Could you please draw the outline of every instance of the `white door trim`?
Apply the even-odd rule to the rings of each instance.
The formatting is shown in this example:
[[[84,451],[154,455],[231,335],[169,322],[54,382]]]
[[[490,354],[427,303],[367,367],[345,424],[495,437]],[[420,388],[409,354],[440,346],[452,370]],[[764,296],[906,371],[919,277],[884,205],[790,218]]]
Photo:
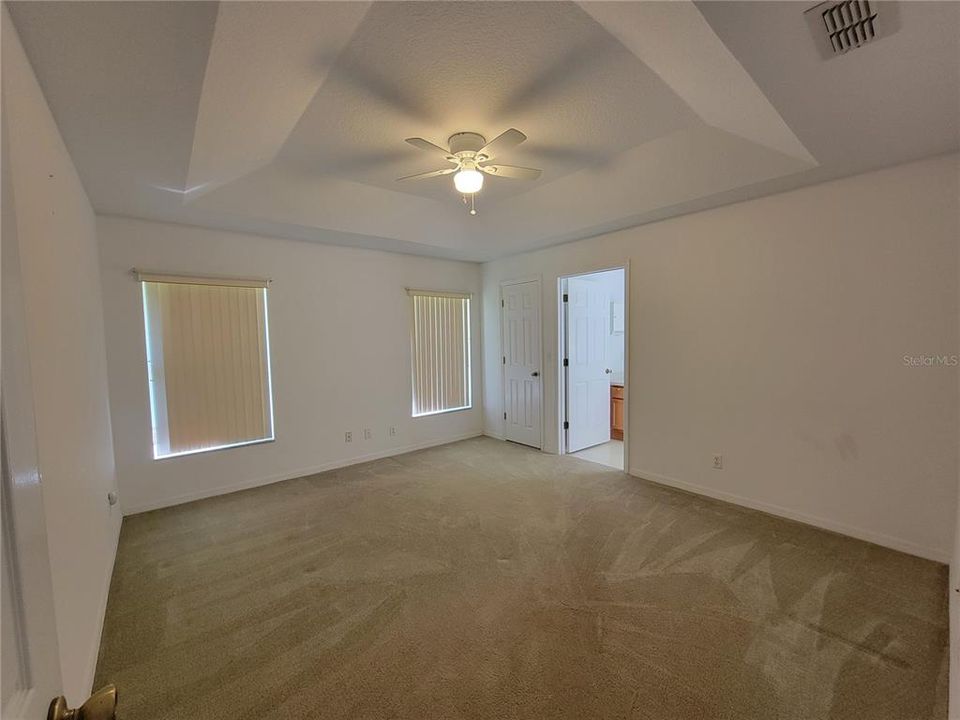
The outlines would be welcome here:
[[[563,361],[566,338],[566,321],[562,298],[565,281],[571,277],[622,269],[624,273],[624,450],[624,473],[630,465],[630,417],[631,373],[631,298],[630,259],[625,259],[622,263],[595,267],[588,267],[557,275],[557,338],[556,357],[557,397],[556,429],[559,454],[567,454],[566,435],[563,428],[566,412],[566,385]]]
[[[538,314],[538,326],[537,331],[540,338],[539,348],[540,382],[539,404],[540,428],[539,445],[538,449],[542,452],[544,431],[544,394],[546,369],[544,365],[543,334],[543,294],[542,275],[538,274],[529,276],[504,280],[499,283],[499,298],[501,305],[498,315],[500,330],[500,340],[499,355],[503,358],[505,348],[504,337],[503,314],[504,287],[532,282],[537,283],[537,293],[540,306]],[[501,389],[500,398],[501,404],[499,412],[500,432],[500,437],[506,439],[506,425],[504,417],[506,410],[506,375],[505,368],[501,362]]]

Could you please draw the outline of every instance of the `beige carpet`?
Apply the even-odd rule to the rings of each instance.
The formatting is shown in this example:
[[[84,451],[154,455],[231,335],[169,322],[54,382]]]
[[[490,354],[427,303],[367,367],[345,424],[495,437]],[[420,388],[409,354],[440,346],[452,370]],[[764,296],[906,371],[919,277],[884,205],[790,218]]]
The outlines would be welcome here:
[[[246,720],[336,718],[558,718],[927,720],[946,717],[947,626],[946,567],[777,518],[646,483],[593,463],[540,453],[489,439],[477,439],[124,519],[96,682],[118,684],[120,720],[159,718]]]

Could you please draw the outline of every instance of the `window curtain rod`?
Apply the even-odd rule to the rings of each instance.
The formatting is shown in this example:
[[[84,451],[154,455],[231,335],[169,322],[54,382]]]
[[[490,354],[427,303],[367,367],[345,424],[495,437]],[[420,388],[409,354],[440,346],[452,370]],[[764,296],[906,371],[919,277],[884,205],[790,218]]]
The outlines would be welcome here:
[[[470,293],[465,293],[429,290],[406,288],[407,294],[411,296],[439,297],[465,299],[470,299],[473,295]]]
[[[264,278],[239,278],[208,276],[194,276],[141,270],[133,267],[132,271],[139,282],[150,282],[215,286],[261,288],[268,288],[272,281]]]

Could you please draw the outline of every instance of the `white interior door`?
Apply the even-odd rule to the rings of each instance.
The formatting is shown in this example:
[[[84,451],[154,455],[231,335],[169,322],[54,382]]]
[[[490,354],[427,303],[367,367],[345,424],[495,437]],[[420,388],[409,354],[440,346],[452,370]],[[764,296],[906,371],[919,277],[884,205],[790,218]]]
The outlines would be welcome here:
[[[2,461],[0,559],[2,566],[0,610],[2,614],[0,681],[0,716],[6,720],[37,720],[46,717],[51,700],[61,694],[61,679],[46,530],[36,444],[33,404],[26,346],[18,245],[8,169],[4,163],[2,182],[2,249],[0,253],[0,300],[2,336],[0,359],[0,457]],[[6,158],[6,131],[4,127],[2,152]]]
[[[567,280],[567,301],[565,305],[567,349],[567,385],[566,390],[567,418],[567,452],[573,452],[610,441],[610,369],[607,360],[607,342],[610,305],[608,295],[600,283],[581,277],[572,277]]]
[[[506,439],[537,448],[541,447],[541,360],[540,281],[532,281],[501,286],[502,307],[501,328],[502,332],[504,405],[504,435]]]

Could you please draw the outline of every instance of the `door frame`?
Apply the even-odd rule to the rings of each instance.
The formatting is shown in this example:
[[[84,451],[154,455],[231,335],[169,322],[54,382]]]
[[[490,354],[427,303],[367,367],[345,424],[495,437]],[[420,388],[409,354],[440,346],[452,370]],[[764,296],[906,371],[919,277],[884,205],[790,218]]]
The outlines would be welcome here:
[[[563,302],[563,287],[566,280],[572,277],[595,274],[613,270],[623,270],[624,274],[624,413],[623,443],[624,449],[623,472],[629,474],[630,444],[630,418],[629,407],[631,391],[630,336],[630,260],[626,259],[623,263],[577,270],[560,274],[557,279],[557,352],[556,356],[557,398],[557,420],[556,427],[559,455],[568,454],[566,436],[563,426],[566,416],[566,390],[567,380],[563,362],[566,340],[566,314]]]
[[[500,337],[499,356],[503,358],[505,349],[503,316],[504,306],[504,287],[532,282],[537,283],[537,294],[539,306],[538,319],[539,325],[537,331],[540,338],[539,349],[540,382],[539,404],[540,430],[538,451],[543,452],[544,426],[544,392],[545,382],[543,327],[543,286],[541,273],[529,276],[500,281],[499,286],[499,294],[500,308],[498,315],[500,330]],[[499,420],[500,424],[500,438],[506,440],[506,427],[504,415],[506,411],[506,373],[505,368],[501,362],[500,369],[500,379],[501,383]]]

